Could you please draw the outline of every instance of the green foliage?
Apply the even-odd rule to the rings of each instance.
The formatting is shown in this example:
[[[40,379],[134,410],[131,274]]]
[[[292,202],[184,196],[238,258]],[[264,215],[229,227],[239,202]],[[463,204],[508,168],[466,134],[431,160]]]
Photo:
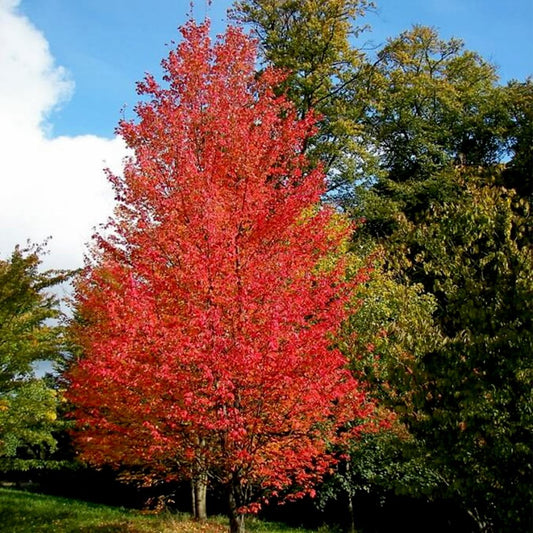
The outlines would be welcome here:
[[[359,494],[366,493],[385,498],[392,493],[422,497],[430,496],[442,483],[437,474],[429,468],[420,445],[414,438],[402,431],[400,425],[389,429],[383,429],[376,433],[368,433],[352,443],[345,460],[340,462],[334,475],[320,488],[318,503],[321,507],[329,500],[343,499],[342,492],[351,499]]]
[[[61,358],[61,328],[53,323],[60,318],[59,303],[56,297],[48,293],[48,289],[66,280],[69,275],[65,272],[55,271],[39,272],[41,248],[33,246],[25,249],[16,248],[9,260],[0,260],[0,469],[24,469],[41,465],[47,453],[54,450],[56,443],[53,432],[61,427],[57,421],[58,393],[46,380],[34,376],[34,364],[40,361],[52,361]]]
[[[405,224],[397,238],[404,245],[395,249],[404,262],[400,272],[408,281],[420,280],[436,298],[438,306],[434,315],[445,335],[445,342],[440,350],[423,358],[423,371],[428,382],[418,392],[425,417],[420,417],[412,426],[416,434],[427,442],[432,461],[445,482],[447,495],[461,499],[464,506],[482,522],[526,532],[528,511],[531,499],[533,423],[531,404],[533,336],[533,257],[530,234],[529,203],[514,192],[495,186],[485,184],[487,175],[480,178],[468,175],[460,201],[437,208],[423,220]]]
[[[372,2],[365,0],[332,0],[325,2],[314,0],[237,0],[232,11],[233,18],[251,25],[259,40],[266,61],[290,73],[288,82],[289,94],[295,100],[302,115],[327,100],[336,97],[335,90],[341,88],[340,83],[360,59],[360,54],[353,49],[349,42],[350,38],[359,34],[364,28],[354,25],[354,21],[363,15]]]
[[[497,76],[494,68],[473,52],[465,51],[461,40],[442,41],[434,29],[422,26],[416,26],[390,41],[378,54],[369,85],[372,104],[368,114],[368,125],[371,131],[370,137],[376,144],[381,168],[395,181],[427,178],[453,160],[462,164],[475,165],[497,161],[503,150],[504,114],[503,101],[495,84]]]
[[[367,67],[362,53],[351,45],[351,41],[367,28],[358,22],[374,4],[369,0],[265,0],[236,0],[232,13],[234,18],[249,25],[259,40],[263,55],[266,62],[289,73],[286,82],[281,87],[296,104],[302,117],[312,110],[322,117],[317,135],[309,142],[308,152],[314,162],[321,161],[327,170],[331,189],[340,194],[346,182],[353,181],[355,174],[360,173],[359,162],[369,160],[365,145],[358,142],[362,133],[361,118],[366,107],[365,101],[359,97]]]
[[[504,167],[475,168],[437,173],[450,185],[447,201],[434,202],[415,214],[407,211],[407,203],[396,202],[395,229],[387,239],[370,281],[359,289],[357,296],[360,306],[347,323],[341,346],[351,357],[353,369],[396,418],[390,432],[380,432],[363,441],[350,452],[352,466],[348,483],[353,489],[382,490],[384,486],[397,492],[426,493],[455,500],[476,520],[481,530],[527,531],[530,526],[528,510],[533,495],[530,482],[532,471],[533,414],[531,406],[533,335],[533,254],[531,244],[530,203],[513,189],[502,188]],[[408,183],[396,189],[408,199],[413,190]],[[362,234],[355,245],[368,246],[368,237]]]
[[[502,530],[527,531],[530,525],[528,511],[531,499],[533,416],[531,405],[533,336],[533,254],[531,244],[530,203],[515,191],[494,184],[502,182],[502,168],[456,171],[454,201],[437,203],[410,219],[399,209],[396,227],[381,255],[375,251],[375,269],[369,281],[357,291],[358,310],[347,323],[340,345],[351,358],[352,369],[368,384],[371,391],[395,417],[391,429],[368,436],[350,450],[350,475],[341,481],[353,490],[382,490],[386,488],[413,494],[430,494],[458,501],[485,531]],[[356,244],[367,247],[364,235]]]
[[[424,292],[421,285],[407,285],[398,282],[391,273],[384,270],[385,251],[378,247],[367,253],[368,244],[359,240],[353,245],[362,257],[369,257],[358,262],[370,262],[373,268],[366,283],[358,286],[353,299],[354,311],[346,322],[338,342],[340,347],[348,357],[352,371],[367,387],[368,393],[379,405],[378,418],[384,421],[376,432],[364,434],[345,451],[347,458],[329,484],[321,490],[321,499],[333,498],[341,490],[351,497],[361,492],[427,495],[440,485],[439,477],[426,465],[424,447],[410,432],[411,421],[424,416],[417,393],[424,380],[423,359],[428,352],[438,349],[442,342],[442,336],[433,316],[436,306],[435,297]]]
[[[2,433],[2,466],[20,469],[25,469],[38,465],[38,462],[30,459],[41,459],[43,450],[55,451],[56,441],[51,432],[56,428],[56,416],[57,401],[56,392],[48,388],[42,380],[33,379],[26,381],[23,386],[19,386],[17,391],[2,394],[2,398],[0,406],[0,426]]]
[[[385,251],[378,248],[372,253],[371,258],[374,269],[371,273],[368,281],[358,287],[354,295],[354,312],[345,324],[343,334],[340,341],[340,347],[350,358],[353,371],[364,381],[372,384],[372,394],[382,401],[386,401],[388,406],[402,407],[405,412],[416,409],[411,396],[413,387],[417,386],[413,380],[421,359],[426,353],[436,350],[442,342],[438,327],[433,319],[436,303],[433,296],[424,292],[422,285],[410,285],[399,283],[384,267]],[[391,382],[395,384],[394,391],[390,387]]]
[[[473,52],[465,50],[461,41],[456,39],[443,41],[434,29],[415,25],[412,29],[389,41],[377,55],[376,63],[369,70],[366,93],[360,95],[369,102],[363,121],[365,134],[363,139],[376,159],[376,172],[370,173],[356,189],[356,195],[346,207],[358,217],[363,215],[367,221],[364,231],[376,238],[388,237],[396,230],[401,216],[411,220],[433,206],[455,201],[460,190],[454,171],[455,166],[477,166],[490,165],[500,162],[506,157],[514,136],[510,108],[510,91],[497,85],[496,69]],[[514,113],[521,116],[519,109]]]
[[[383,351],[380,334],[373,342],[364,337],[350,352],[364,354],[363,345],[369,342],[382,357],[377,364],[363,355],[358,359],[386,405],[392,408],[426,457],[425,467],[440,480],[432,488],[434,494],[458,500],[483,530],[508,529],[527,532],[532,468],[531,432],[532,270],[530,213],[531,185],[531,82],[513,83],[506,87],[497,87],[494,69],[475,54],[463,51],[460,41],[441,42],[433,30],[417,27],[393,40],[379,53],[371,88],[375,97],[369,136],[376,147],[381,169],[365,187],[359,190],[358,202],[351,206],[355,215],[367,218],[362,239],[378,239],[386,250],[383,267],[400,291],[419,289],[421,298],[410,298],[411,306],[404,306],[406,318],[417,312],[427,315],[422,321],[428,328],[417,329],[416,323],[402,325],[405,337],[397,336],[398,347],[409,363],[405,365],[394,352]],[[375,300],[393,305],[398,295],[384,293],[382,284],[371,289],[355,322],[371,315],[381,324],[390,324],[391,318],[375,307]],[[508,154],[511,158],[507,165],[495,165]],[[404,440],[397,451],[405,449]]]

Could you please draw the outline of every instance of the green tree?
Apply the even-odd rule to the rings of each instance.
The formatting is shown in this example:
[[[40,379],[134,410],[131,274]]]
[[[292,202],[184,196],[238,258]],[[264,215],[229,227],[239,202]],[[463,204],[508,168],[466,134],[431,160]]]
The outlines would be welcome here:
[[[524,82],[513,81],[509,83],[505,90],[506,106],[509,113],[507,142],[511,157],[502,175],[502,182],[504,186],[515,189],[520,196],[527,197],[531,203],[533,199],[533,80],[530,78]]]
[[[404,291],[417,287],[435,303],[431,318],[438,336],[422,332],[417,350],[408,337],[397,339],[414,364],[409,367],[395,364],[395,354],[381,349],[378,370],[396,368],[386,383],[393,395],[382,399],[403,421],[417,444],[411,451],[424,453],[430,478],[440,480],[431,486],[432,495],[452,499],[464,508],[484,531],[507,529],[528,531],[528,505],[531,495],[527,479],[531,477],[531,415],[530,410],[531,360],[531,240],[528,234],[531,187],[531,84],[515,82],[506,87],[498,86],[495,70],[474,53],[463,51],[460,41],[441,41],[434,30],[418,26],[389,42],[378,55],[371,88],[374,110],[369,116],[369,136],[379,157],[379,172],[358,190],[352,213],[367,219],[361,239],[379,242],[386,250],[383,267]],[[363,307],[371,310],[383,287],[378,287]],[[402,396],[412,404],[393,401]],[[396,300],[385,296],[387,307]],[[427,342],[440,336],[440,343]],[[405,332],[418,331],[409,325]]]
[[[322,116],[319,133],[308,143],[307,150],[313,162],[321,161],[328,173],[330,193],[342,194],[347,182],[352,182],[361,172],[360,163],[369,160],[365,145],[359,141],[363,133],[361,119],[366,109],[366,102],[359,97],[367,69],[364,54],[350,43],[367,28],[358,22],[374,4],[369,0],[237,0],[231,13],[234,18],[250,26],[258,39],[265,62],[287,72],[288,76],[282,88],[296,105],[302,117],[313,109]]]
[[[427,445],[432,464],[444,483],[443,494],[459,501],[484,531],[501,530],[528,531],[530,527],[533,425],[531,402],[533,337],[533,254],[531,245],[530,204],[513,191],[486,183],[488,176],[466,176],[463,194],[457,202],[437,207],[422,220],[405,223],[397,239],[403,244],[396,249],[400,275],[410,282],[419,280],[436,299],[438,305],[434,316],[446,338],[442,348],[425,356],[419,374],[425,378],[423,386],[414,389],[423,415],[412,420],[411,428]]]
[[[409,480],[414,483],[412,494],[424,492],[456,501],[474,519],[481,531],[528,531],[532,453],[531,443],[532,262],[529,219],[531,192],[531,82],[498,86],[495,70],[475,54],[463,51],[460,41],[441,41],[432,29],[417,27],[393,40],[379,53],[368,88],[372,105],[366,119],[366,141],[372,143],[380,168],[359,188],[349,207],[354,215],[367,219],[353,246],[367,248],[378,243],[385,250],[381,269],[376,270],[381,283],[367,286],[368,292],[361,296],[361,308],[352,316],[353,330],[361,332],[347,349],[352,355],[354,371],[361,372],[385,406],[394,412],[407,431],[405,438],[383,439],[388,434],[376,434],[353,451],[349,485],[353,488],[368,486],[377,491],[385,479],[387,488],[402,491]],[[411,464],[422,466],[423,476],[411,477]],[[399,304],[401,317],[392,312]],[[382,461],[388,468],[376,468]]]
[[[509,110],[509,98],[504,89],[496,84],[498,79],[496,69],[475,53],[464,49],[463,42],[457,39],[443,41],[434,29],[422,26],[415,27],[390,40],[378,54],[368,76],[368,92],[362,96],[370,102],[364,119],[365,141],[377,160],[375,173],[367,175],[366,180],[358,189],[348,208],[354,210],[356,215],[366,217],[365,230],[377,238],[389,236],[397,225],[399,212],[411,219],[431,206],[453,201],[459,191],[453,170],[457,166],[491,165],[502,161],[508,152],[511,132]]]
[[[359,310],[351,315],[341,340],[342,349],[351,356],[353,370],[368,385],[370,390],[396,418],[391,429],[367,436],[350,451],[351,468],[340,477],[351,492],[392,490],[417,496],[424,494],[454,501],[472,517],[481,531],[530,531],[533,422],[531,405],[533,336],[533,253],[531,243],[530,203],[514,190],[499,186],[504,168],[457,170],[455,201],[434,205],[411,221],[400,211],[397,230],[386,240],[386,247],[369,282],[358,289]]]
[[[61,427],[57,419],[57,411],[60,399],[55,387],[44,378],[35,377],[35,364],[41,362],[58,360],[61,356],[61,327],[54,324],[60,317],[58,298],[47,291],[68,279],[68,273],[60,271],[39,272],[41,248],[37,246],[29,246],[23,249],[17,246],[8,260],[0,260],[0,469],[24,469],[44,465],[44,461],[57,446],[53,433]]]

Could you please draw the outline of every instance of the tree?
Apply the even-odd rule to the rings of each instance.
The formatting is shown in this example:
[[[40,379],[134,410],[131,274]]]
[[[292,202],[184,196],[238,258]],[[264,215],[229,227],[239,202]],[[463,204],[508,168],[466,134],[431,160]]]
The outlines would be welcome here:
[[[364,216],[367,221],[364,229],[376,238],[388,237],[397,225],[397,215],[401,212],[411,220],[430,206],[455,200],[458,190],[456,176],[453,170],[455,166],[491,165],[502,162],[507,153],[510,131],[509,102],[504,89],[496,84],[498,78],[495,68],[474,52],[465,50],[462,41],[456,39],[442,40],[434,29],[422,26],[416,26],[389,41],[378,53],[375,63],[370,70],[367,93],[361,96],[370,102],[364,119],[365,140],[377,158],[376,173],[368,175],[346,207],[355,211],[354,216]]]
[[[407,287],[420,286],[436,303],[432,318],[442,341],[441,346],[427,346],[410,369],[393,376],[389,384],[396,395],[404,390],[405,381],[412,382],[413,409],[403,416],[412,435],[426,447],[427,467],[441,479],[433,493],[457,501],[484,531],[502,528],[524,531],[529,527],[526,508],[530,497],[525,479],[531,475],[530,420],[527,410],[528,371],[531,327],[526,302],[532,287],[528,285],[531,241],[526,238],[530,183],[527,142],[530,129],[528,84],[512,84],[508,87],[497,87],[494,69],[473,53],[462,52],[460,43],[439,41],[434,31],[416,27],[388,44],[379,55],[377,70],[385,76],[384,93],[373,117],[376,143],[381,155],[381,171],[366,190],[362,188],[353,212],[367,219],[365,239],[377,239],[386,250],[385,267],[397,282]],[[507,166],[501,163],[508,154],[512,157]],[[425,335],[422,344],[432,337]]]
[[[462,197],[453,204],[440,206],[425,218],[403,226],[400,272],[409,280],[419,280],[435,295],[438,306],[434,316],[446,338],[442,348],[424,358],[420,374],[426,377],[424,386],[418,388],[421,417],[411,423],[412,431],[427,443],[431,462],[444,483],[443,493],[459,502],[473,517],[482,531],[502,530],[527,531],[531,528],[530,517],[533,421],[530,405],[531,379],[533,275],[529,218],[530,204],[511,190],[488,184],[488,176],[467,175]],[[485,174],[497,171],[486,169]]]
[[[496,70],[474,53],[463,51],[460,40],[442,41],[430,28],[416,27],[390,42],[378,55],[369,94],[374,96],[369,136],[380,159],[380,171],[358,191],[357,201],[352,204],[353,213],[368,220],[357,239],[378,241],[386,251],[384,266],[393,280],[409,290],[417,286],[436,304],[431,318],[436,329],[421,336],[418,351],[407,338],[398,345],[412,359],[410,367],[398,366],[385,382],[396,399],[409,392],[410,409],[384,398],[403,419],[413,436],[426,447],[427,465],[440,479],[440,489],[433,493],[458,501],[484,531],[493,528],[528,529],[526,503],[530,498],[526,477],[531,475],[531,450],[527,444],[531,430],[527,399],[531,325],[528,311],[531,241],[527,238],[531,188],[530,164],[531,94],[530,83],[497,86]],[[368,368],[382,373],[396,357],[379,339],[372,342],[381,358]],[[380,305],[394,300],[382,298],[383,286],[377,289]],[[363,308],[374,307],[372,297],[364,302]],[[365,330],[356,322],[365,316],[365,312],[354,318],[359,331]],[[439,346],[427,341],[443,336]]]
[[[36,363],[40,361],[56,361],[60,359],[62,346],[61,327],[54,323],[61,315],[57,297],[48,292],[49,289],[65,281],[68,277],[67,272],[53,271],[39,272],[41,247],[33,246],[22,248],[17,246],[8,260],[0,260],[0,466],[2,470],[25,469],[44,466],[47,458],[57,445],[53,433],[61,428],[56,419],[59,400],[57,392],[45,379],[36,377],[34,373]]]
[[[351,44],[367,27],[358,22],[374,4],[368,0],[237,0],[230,14],[236,19],[248,25],[259,40],[262,57],[267,65],[272,65],[289,73],[283,85],[288,96],[295,104],[301,117],[313,110],[320,114],[319,130],[315,136],[306,142],[306,150],[312,161],[320,161],[326,168],[329,194],[342,195],[347,183],[352,184],[362,173],[361,164],[370,161],[365,144],[361,142],[362,131],[361,118],[366,113],[366,100],[359,95],[366,83],[367,67],[364,54]]]
[[[256,77],[254,44],[239,29],[229,28],[222,40],[211,46],[207,23],[198,26],[191,22],[182,29],[184,40],[164,62],[166,89],[148,75],[138,90],[146,99],[137,106],[138,123],[122,121],[118,130],[135,154],[125,165],[124,176],[111,176],[119,203],[106,235],[99,234],[93,259],[78,282],[76,295],[79,320],[74,330],[84,353],[69,372],[70,395],[81,430],[77,440],[84,458],[95,464],[147,465],[159,475],[221,482],[228,491],[231,531],[244,531],[243,514],[259,509],[262,497],[299,497],[309,492],[334,461],[326,445],[356,431],[348,422],[368,417],[371,407],[348,370],[342,353],[331,348],[332,338],[346,314],[346,302],[358,276],[346,282],[341,249],[352,229],[331,210],[318,204],[325,187],[322,170],[310,167],[302,149],[313,128],[313,115],[298,120],[295,109],[284,96],[276,96],[273,89],[284,77],[269,69]]]

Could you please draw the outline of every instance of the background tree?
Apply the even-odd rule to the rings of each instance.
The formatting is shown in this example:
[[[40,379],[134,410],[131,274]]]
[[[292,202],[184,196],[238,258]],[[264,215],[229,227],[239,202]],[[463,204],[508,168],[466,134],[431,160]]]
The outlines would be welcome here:
[[[353,135],[351,144],[342,137],[335,153],[323,142],[321,158],[338,162],[330,166],[330,186],[338,178],[343,187],[335,199],[356,219],[364,218],[363,231],[357,232],[353,248],[370,257],[378,245],[384,252],[381,268],[373,273],[378,283],[361,286],[365,296],[350,320],[359,335],[350,335],[350,325],[340,342],[352,356],[354,371],[364,374],[374,386],[373,392],[396,414],[423,457],[430,450],[432,459],[424,465],[430,471],[431,491],[440,485],[442,494],[462,502],[482,528],[505,527],[524,529],[524,503],[528,494],[524,476],[531,463],[531,453],[523,438],[530,430],[523,384],[530,358],[528,311],[512,307],[527,297],[528,268],[525,262],[531,242],[517,235],[527,233],[531,189],[531,81],[499,86],[496,70],[476,53],[464,50],[461,40],[442,41],[434,29],[416,26],[390,41],[372,60],[351,49],[349,56],[358,58],[335,92],[343,106],[317,107],[325,115],[321,123],[324,138],[331,138],[327,127],[340,121]],[[298,54],[305,54],[305,47],[319,39],[313,33],[313,16],[319,17],[330,5],[305,4],[315,15],[302,17],[291,3],[242,1],[236,4],[246,22],[251,22],[262,42],[265,57],[274,64],[293,70],[291,96],[304,114],[306,106],[298,91]],[[500,421],[504,444],[499,458],[472,436],[490,433],[483,421],[488,416]],[[516,446],[524,469],[515,473],[520,482],[498,486],[497,463],[513,469],[510,450]],[[351,466],[348,478],[359,487],[372,478],[377,466],[364,461],[366,473]],[[486,397],[470,413],[467,431],[463,430],[463,396]],[[476,297],[486,305],[479,322],[468,315],[475,306]],[[492,507],[496,492],[509,504],[501,514]],[[517,319],[523,326],[520,342],[510,332]],[[490,312],[499,317],[500,325],[488,331]],[[499,374],[489,368],[495,359],[508,369]],[[384,463],[377,434],[369,438]],[[480,361],[484,379],[470,376]],[[315,79],[310,94],[317,94],[324,86]],[[344,104],[354,102],[350,115],[342,112]],[[405,316],[393,313],[399,304],[405,306]],[[340,159],[352,164],[336,171]],[[279,25],[267,15],[279,13]],[[431,406],[438,396],[442,402],[438,409]],[[492,275],[488,277],[484,266],[491,265]],[[522,280],[514,290],[511,279]],[[440,417],[448,419],[448,435],[443,422]],[[393,446],[391,459],[399,453]],[[353,141],[363,146],[354,150]],[[438,267],[433,252],[440,256]]]
[[[35,377],[35,363],[57,361],[61,358],[62,342],[61,328],[57,322],[61,315],[58,298],[48,290],[68,279],[68,273],[60,271],[39,271],[43,249],[37,246],[28,246],[24,248],[17,247],[8,260],[0,260],[0,469],[5,470],[50,466],[50,454],[56,447],[54,432],[62,427],[57,421],[57,410],[60,399],[56,390],[46,379]]]
[[[348,432],[347,422],[368,417],[370,406],[346,366],[346,359],[330,344],[346,313],[346,303],[357,277],[347,283],[341,249],[351,231],[350,224],[340,222],[331,209],[317,205],[325,189],[323,171],[311,168],[302,151],[315,122],[310,111],[302,120],[284,96],[275,96],[273,88],[284,78],[269,69],[256,77],[254,44],[238,29],[230,28],[220,42],[212,46],[208,37],[209,25],[187,24],[182,31],[185,39],[163,64],[167,89],[148,76],[138,89],[148,99],[136,107],[140,122],[121,122],[119,131],[135,154],[125,166],[124,177],[111,177],[120,204],[105,236],[98,237],[93,264],[89,264],[77,285],[77,312],[82,322],[74,329],[85,355],[71,368],[69,398],[74,404],[82,432],[77,439],[85,458],[95,464],[109,463],[144,464],[166,476],[216,480],[228,490],[231,531],[244,531],[243,513],[257,511],[262,496],[297,498],[309,492],[334,461],[326,446]]]
[[[386,249],[385,267],[397,282],[407,287],[420,286],[437,303],[432,317],[445,342],[421,355],[415,368],[389,382],[396,394],[404,389],[404,377],[413,379],[414,404],[406,419],[410,431],[426,446],[432,460],[428,464],[444,483],[441,493],[457,501],[473,516],[481,530],[508,528],[525,531],[529,527],[526,503],[529,493],[526,477],[531,475],[531,451],[527,443],[531,430],[526,389],[530,389],[526,368],[530,368],[530,313],[523,301],[530,299],[530,263],[531,241],[529,236],[530,180],[528,162],[531,150],[525,147],[530,130],[529,83],[497,86],[495,70],[471,52],[463,52],[460,41],[441,42],[433,30],[417,27],[393,40],[378,55],[376,71],[384,76],[384,92],[371,120],[382,170],[360,194],[354,212],[367,218],[366,238],[379,240]],[[508,165],[501,165],[511,149]],[[506,476],[500,467],[514,474]]]
[[[377,159],[377,171],[372,175],[368,175],[347,205],[347,209],[355,209],[355,216],[364,216],[366,220],[365,229],[374,237],[386,237],[393,231],[400,213],[412,220],[418,213],[436,205],[455,200],[455,195],[460,189],[453,168],[458,165],[490,165],[500,162],[507,152],[509,129],[508,103],[503,88],[497,85],[496,69],[474,52],[464,50],[463,42],[455,38],[444,42],[433,28],[415,26],[395,38],[391,38],[383,49],[378,52],[376,60],[369,72],[367,93],[360,95],[370,102],[364,121],[365,137]]]
[[[312,161],[321,161],[327,173],[329,194],[342,195],[347,183],[352,184],[362,173],[361,164],[371,160],[361,139],[363,133],[361,119],[366,109],[366,101],[358,96],[366,81],[367,66],[364,54],[352,45],[352,41],[366,29],[359,21],[374,4],[368,0],[289,0],[237,0],[230,14],[251,28],[253,34],[258,38],[262,57],[266,65],[273,65],[289,74],[282,86],[302,117],[314,109],[319,115],[319,129],[316,135],[306,143],[307,152]]]
[[[531,377],[532,329],[533,262],[529,216],[530,204],[512,191],[485,183],[486,175],[477,180],[469,175],[460,199],[452,204],[440,206],[415,223],[407,223],[402,229],[399,271],[409,282],[420,280],[435,297],[438,304],[434,316],[446,338],[442,348],[423,357],[420,375],[426,378],[424,385],[415,388],[422,416],[412,420],[410,427],[417,437],[426,443],[431,462],[444,483],[443,493],[459,502],[474,518],[482,531],[503,530],[526,531],[531,528],[529,508],[531,497],[532,454]]]
[[[441,481],[440,489],[433,493],[457,501],[475,520],[480,530],[489,531],[504,528],[526,531],[529,526],[526,502],[530,496],[526,477],[531,475],[531,450],[527,444],[531,429],[528,405],[530,354],[530,313],[523,301],[530,299],[530,257],[528,151],[520,139],[527,139],[530,125],[525,103],[529,100],[528,84],[496,85],[495,70],[471,52],[463,52],[458,41],[441,42],[433,30],[417,27],[393,40],[378,54],[377,73],[384,76],[383,92],[370,122],[380,159],[381,170],[357,196],[353,212],[366,218],[364,242],[380,242],[386,251],[384,267],[395,282],[408,288],[419,286],[436,304],[431,317],[442,340],[441,345],[425,347],[411,368],[400,366],[388,384],[396,396],[405,390],[406,379],[412,383],[413,405],[406,411],[394,407],[429,458],[426,464]],[[374,92],[378,96],[381,90],[378,76]],[[510,151],[511,161],[503,164]],[[423,343],[432,337],[425,334]],[[408,343],[401,342],[412,353]]]

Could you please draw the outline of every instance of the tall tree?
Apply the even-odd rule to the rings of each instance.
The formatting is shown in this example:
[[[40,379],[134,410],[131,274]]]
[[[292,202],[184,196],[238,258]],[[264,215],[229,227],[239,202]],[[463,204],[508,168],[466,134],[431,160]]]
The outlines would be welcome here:
[[[84,457],[95,464],[124,462],[160,468],[164,476],[217,480],[228,489],[231,531],[244,531],[244,513],[257,510],[263,497],[299,497],[307,493],[333,462],[326,445],[340,438],[352,419],[364,420],[371,410],[339,351],[331,348],[332,338],[346,314],[346,303],[357,276],[347,283],[341,248],[350,234],[350,224],[337,220],[333,210],[317,205],[325,187],[322,170],[311,168],[302,151],[315,123],[311,112],[300,120],[293,105],[273,90],[284,78],[268,68],[259,78],[255,74],[255,46],[239,29],[229,28],[222,40],[212,45],[208,36],[209,25],[189,23],[182,29],[184,40],[163,63],[166,89],[149,76],[138,87],[145,100],[137,106],[138,122],[121,122],[119,131],[135,154],[125,166],[123,177],[111,176],[119,203],[106,235],[98,236],[93,262],[88,265],[77,286],[77,311],[80,319],[75,331],[85,354],[70,371],[70,397],[82,430],[77,439]]]
[[[529,153],[527,141],[530,130],[530,84],[513,83],[508,87],[497,86],[496,70],[475,54],[463,50],[460,41],[441,41],[434,30],[417,26],[389,43],[378,55],[374,82],[375,108],[370,125],[382,169],[360,192],[352,212],[367,219],[363,238],[380,242],[386,251],[384,266],[395,282],[410,288],[419,286],[434,302],[433,320],[436,336],[425,334],[413,366],[398,369],[388,382],[395,397],[400,399],[406,383],[411,383],[411,409],[393,407],[419,442],[426,445],[427,465],[441,480],[437,493],[458,502],[474,519],[482,531],[506,529],[528,531],[527,506],[530,495],[526,478],[531,475],[531,420],[528,411],[529,370],[531,349],[529,300],[531,292],[529,219],[531,178],[528,169]],[[376,353],[383,358],[376,366],[380,372],[391,355],[388,344]],[[408,339],[400,345],[413,355]],[[441,337],[440,346],[427,341]]]
[[[395,231],[384,241],[387,276],[378,271],[379,286],[364,285],[361,310],[350,319],[348,326],[364,334],[343,337],[346,353],[352,353],[354,371],[365,373],[366,381],[374,384],[373,390],[409,432],[410,438],[396,441],[396,446],[383,449],[377,434],[364,441],[388,453],[387,483],[389,488],[404,490],[406,480],[413,485],[410,492],[415,495],[421,492],[454,501],[471,516],[480,531],[528,531],[531,527],[529,508],[531,499],[532,451],[530,446],[533,428],[530,405],[532,336],[531,305],[533,290],[530,203],[515,191],[495,184],[505,182],[507,169],[498,167],[456,169],[453,200],[419,211],[413,221],[399,211]],[[367,467],[370,454],[366,453],[362,463],[370,473],[375,491],[383,482],[383,472]],[[351,470],[351,491],[357,488],[368,473],[356,468]],[[421,466],[427,475],[414,477],[409,473],[410,463]],[[450,170],[445,177],[451,182],[453,174]],[[402,313],[398,317],[397,305],[402,305]]]
[[[62,341],[61,326],[53,323],[61,316],[58,299],[48,290],[69,278],[66,272],[54,271],[40,272],[42,248],[37,246],[29,246],[25,248],[17,247],[8,260],[0,260],[0,469],[24,469],[43,466],[56,446],[53,432],[61,429],[56,419],[59,399],[55,390],[43,379],[35,376],[35,363],[57,361],[61,358]]]
[[[371,0],[237,0],[231,13],[233,17],[250,27],[259,40],[263,61],[289,73],[283,85],[289,98],[296,104],[300,116],[304,116],[312,109],[320,114],[318,133],[306,143],[307,154],[314,161],[320,161],[325,165],[330,193],[342,194],[346,183],[352,183],[361,173],[361,162],[371,161],[361,140],[362,132],[361,119],[366,109],[366,101],[358,96],[365,83],[367,67],[363,53],[351,44],[367,27],[359,22],[368,10],[374,8]]]
[[[364,121],[365,140],[376,157],[375,173],[368,175],[349,202],[348,209],[355,208],[356,216],[364,216],[367,222],[364,229],[373,236],[380,238],[390,235],[397,223],[400,212],[411,220],[430,206],[454,200],[459,189],[453,167],[458,166],[490,165],[501,162],[506,155],[509,142],[509,102],[502,87],[497,85],[497,73],[494,67],[477,54],[464,49],[464,43],[458,39],[442,40],[434,28],[416,26],[387,42],[377,54],[376,60],[369,72],[367,93],[362,95],[369,103]]]

